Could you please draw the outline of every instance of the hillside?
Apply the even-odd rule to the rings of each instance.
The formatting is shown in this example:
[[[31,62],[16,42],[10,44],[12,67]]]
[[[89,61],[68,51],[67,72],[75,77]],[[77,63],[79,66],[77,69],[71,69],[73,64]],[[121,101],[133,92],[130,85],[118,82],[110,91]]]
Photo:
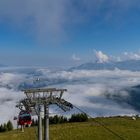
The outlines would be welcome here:
[[[94,122],[92,121],[88,121],[90,122],[78,123],[72,123],[57,125],[51,125],[50,128],[50,140],[93,140],[119,140],[119,138],[115,136],[111,133],[106,130],[105,129]],[[112,118],[101,118],[95,119],[105,124],[105,126],[111,129],[124,138],[124,139],[129,140],[136,140],[140,139],[140,132],[139,134],[140,128],[140,119],[134,120],[131,119],[133,118],[124,117],[122,118],[116,117]],[[30,127],[32,128],[26,128],[24,133],[21,132],[16,130],[11,132],[4,133],[0,133],[0,140],[37,140],[36,134],[37,130],[37,128],[36,128]]]

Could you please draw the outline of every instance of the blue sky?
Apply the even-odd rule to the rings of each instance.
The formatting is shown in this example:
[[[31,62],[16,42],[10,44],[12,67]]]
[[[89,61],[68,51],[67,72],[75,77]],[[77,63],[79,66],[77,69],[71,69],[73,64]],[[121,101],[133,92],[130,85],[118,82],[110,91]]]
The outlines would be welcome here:
[[[61,0],[29,0],[20,1],[18,0],[1,0],[0,3],[0,63],[10,65],[47,66],[70,66],[75,65],[89,61],[95,61],[95,55],[93,50],[101,51],[109,56],[122,56],[124,52],[128,52],[128,54],[140,56],[139,50],[140,48],[140,2],[137,0],[94,0],[96,1],[88,0],[67,0],[69,1]]]

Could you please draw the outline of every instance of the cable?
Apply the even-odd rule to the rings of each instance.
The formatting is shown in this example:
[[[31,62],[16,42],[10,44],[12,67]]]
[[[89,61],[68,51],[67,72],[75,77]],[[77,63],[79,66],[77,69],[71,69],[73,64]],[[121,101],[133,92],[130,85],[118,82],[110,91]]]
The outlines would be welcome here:
[[[90,115],[88,114],[84,111],[74,105],[73,106],[80,111],[85,114],[87,114],[88,117],[92,119],[93,119],[93,121],[97,123],[109,132],[113,134],[113,135],[117,137],[121,140],[126,140],[124,138],[109,128],[107,127],[102,123],[96,120]]]

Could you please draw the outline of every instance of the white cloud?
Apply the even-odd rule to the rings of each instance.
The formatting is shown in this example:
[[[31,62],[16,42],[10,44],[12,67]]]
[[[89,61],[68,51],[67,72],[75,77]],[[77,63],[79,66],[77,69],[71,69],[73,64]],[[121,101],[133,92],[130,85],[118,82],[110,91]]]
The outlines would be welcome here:
[[[139,113],[134,109],[136,105],[132,103],[133,101],[130,102],[134,105],[127,104],[127,99],[131,98],[130,95],[129,91],[125,90],[139,84],[140,82],[139,75],[140,77],[140,72],[135,72],[119,70],[115,70],[111,71],[107,70],[77,70],[70,72],[65,71],[61,71],[59,72],[46,74],[46,77],[48,77],[48,79],[55,79],[55,82],[53,86],[61,88],[63,87],[68,89],[68,95],[67,92],[64,96],[67,100],[82,108],[87,110],[87,111],[93,115],[104,115],[102,116],[111,115],[115,115],[134,114]],[[122,100],[118,103],[112,98],[117,97]],[[108,99],[107,97],[109,94],[110,98]]]
[[[124,59],[129,60],[140,60],[140,53],[128,52],[124,52]]]
[[[72,60],[76,61],[80,61],[81,60],[80,57],[79,57],[75,54],[72,55]]]
[[[69,81],[67,82],[71,81],[73,82],[75,81],[83,83],[83,82],[88,83],[88,82],[95,83],[101,83],[106,84],[110,83],[111,84],[115,84],[115,82],[120,80],[120,82],[115,86],[120,86],[129,85],[127,86],[138,84],[139,81],[140,83],[139,75],[140,77],[140,72],[134,72],[126,70],[122,70],[116,69],[112,71],[110,70],[83,70],[65,71],[51,72],[49,71],[44,69],[43,72],[44,75],[41,77],[46,77],[46,79],[54,81],[58,80],[58,84],[59,84],[59,80],[63,80],[62,79],[65,81],[64,83],[67,84],[66,82]],[[126,79],[126,81],[125,80],[123,79]],[[123,81],[124,83],[122,83]],[[124,82],[128,82],[126,83]]]
[[[22,92],[18,92],[14,90],[10,90],[5,88],[0,88],[0,116],[1,116],[0,120],[0,124],[3,123],[7,122],[9,120],[13,121],[14,116],[17,115],[18,111],[15,106],[16,106],[16,104],[20,99],[24,98],[24,94]]]
[[[1,72],[0,75],[0,116],[5,116],[0,118],[0,124],[3,123],[4,123],[9,120],[13,121],[14,115],[19,115],[17,114],[19,110],[15,108],[16,103],[21,99],[24,98],[24,94],[22,92],[18,91],[18,86],[19,86],[21,82],[25,81],[26,74],[17,73],[13,72],[14,73],[8,72]]]
[[[126,110],[124,110],[123,106],[122,106],[116,102],[106,98],[104,95],[108,93],[110,96],[110,98],[117,95],[118,96],[123,99],[127,99],[129,97],[129,93],[124,89],[126,89],[139,84],[140,82],[139,75],[140,77],[140,72],[122,71],[117,69],[113,71],[106,70],[102,70],[98,71],[94,70],[87,71],[89,70],[76,70],[72,72],[63,71],[52,73],[47,74],[47,73],[42,77],[46,77],[49,81],[50,78],[54,82],[53,86],[61,88],[63,87],[68,89],[69,93],[69,96],[65,96],[68,100],[75,104],[92,112],[95,112],[92,110],[96,110],[96,116],[100,114],[104,115],[111,114],[109,115],[127,114],[136,113],[135,109],[132,108],[134,107],[129,105],[124,101],[122,101],[122,104],[127,104],[125,107]],[[95,103],[90,101],[90,99],[94,101],[95,101]],[[98,105],[98,110],[95,109]],[[115,113],[115,110],[119,110],[118,112],[116,111]]]
[[[17,89],[17,88],[21,82],[25,81],[27,75],[25,74],[11,73],[7,73],[3,72],[1,73],[0,74],[0,86],[7,87],[15,89]]]
[[[90,84],[85,85],[79,84],[81,85],[75,84],[77,85],[68,85],[64,86],[68,89],[68,96],[67,93],[64,95],[64,98],[71,102],[75,105],[86,111],[88,113],[95,117],[96,116],[108,116],[113,115],[136,114],[137,112],[132,107],[128,105],[124,108],[125,107],[121,106],[121,102],[120,104],[112,100],[107,99],[104,95],[104,94],[110,90],[111,90],[111,87],[106,87],[102,85],[96,84],[98,85]],[[112,90],[112,94],[116,90]]]
[[[101,51],[98,51],[94,50],[96,57],[98,63],[102,63],[110,61],[109,60],[109,56],[105,54]]]
[[[137,72],[118,70],[117,69],[112,71],[106,70],[86,70],[64,71],[51,71],[47,69],[40,69],[36,70],[43,76],[40,77],[46,78],[47,84],[51,83],[51,86],[46,85],[47,87],[66,88],[68,89],[68,92],[64,94],[64,98],[94,116],[107,116],[112,115],[137,114],[139,110],[135,108],[137,105],[137,101],[133,100],[130,100],[135,94],[132,95],[128,90],[130,87],[140,84],[140,72]],[[0,123],[2,123],[13,117],[16,111],[15,106],[16,102],[25,97],[22,92],[18,92],[15,88],[9,89],[5,87],[1,86],[0,89],[0,116],[5,116],[0,119]],[[25,81],[24,77],[22,73],[17,75],[9,72],[10,73],[0,73],[0,77],[2,81],[6,82],[2,84],[9,84],[13,83],[12,87],[16,86],[22,82],[22,76]],[[34,75],[28,75],[29,80]],[[45,83],[45,80],[42,82]],[[129,101],[129,103],[126,102]]]
[[[110,60],[115,62],[119,62],[129,60],[140,60],[140,52],[139,51],[137,52],[124,52],[121,54],[117,56],[112,55],[110,56],[109,56],[105,54],[101,51],[98,51],[94,50],[97,60],[99,63],[108,62]]]

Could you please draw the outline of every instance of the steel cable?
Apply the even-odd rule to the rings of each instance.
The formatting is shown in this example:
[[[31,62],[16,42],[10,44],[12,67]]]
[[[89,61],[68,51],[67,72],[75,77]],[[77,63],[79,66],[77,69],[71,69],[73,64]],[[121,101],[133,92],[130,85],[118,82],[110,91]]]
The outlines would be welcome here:
[[[117,133],[112,130],[109,128],[105,126],[106,125],[96,120],[90,115],[88,114],[84,111],[74,105],[73,106],[81,112],[85,114],[87,114],[87,116],[93,120],[95,122],[101,126],[109,132],[113,134],[113,135],[117,137],[121,140],[127,140],[125,139]]]

